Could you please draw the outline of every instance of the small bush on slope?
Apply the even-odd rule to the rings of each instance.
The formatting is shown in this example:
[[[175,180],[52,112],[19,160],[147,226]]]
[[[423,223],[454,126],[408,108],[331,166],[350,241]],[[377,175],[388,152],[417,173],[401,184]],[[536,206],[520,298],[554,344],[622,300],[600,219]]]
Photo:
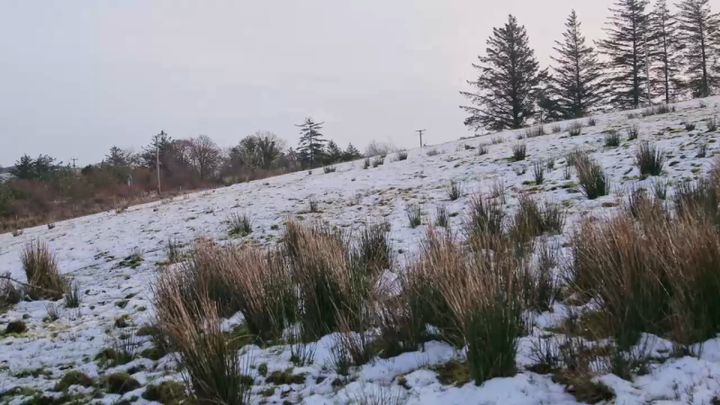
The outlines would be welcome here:
[[[635,157],[635,161],[642,177],[651,176],[658,176],[662,171],[665,159],[662,151],[661,151],[649,142],[642,142],[638,147]]]
[[[466,232],[469,238],[487,233],[498,235],[503,232],[503,222],[505,215],[502,205],[495,199],[490,199],[486,198],[482,195],[476,195],[471,198],[469,212],[465,227]]]
[[[591,159],[585,154],[580,154],[575,157],[574,163],[578,176],[578,180],[583,191],[588,199],[595,199],[601,196],[607,195],[609,191],[609,181],[602,168],[599,164]]]
[[[177,352],[179,365],[186,370],[186,383],[197,400],[202,403],[244,404],[249,402],[250,391],[247,382],[246,374],[247,368],[239,358],[233,345],[229,345],[226,337],[221,328],[221,321],[215,303],[205,295],[193,301],[184,301],[182,291],[186,278],[177,276],[178,272],[169,272],[161,274],[153,288],[156,296],[156,311],[159,328]],[[157,301],[158,296],[166,298],[161,301]]]
[[[26,293],[31,299],[45,299],[56,300],[61,298],[67,287],[65,282],[58,272],[57,266],[54,255],[50,251],[46,244],[38,241],[34,241],[26,245],[21,257],[21,261],[26,275],[28,286]]]

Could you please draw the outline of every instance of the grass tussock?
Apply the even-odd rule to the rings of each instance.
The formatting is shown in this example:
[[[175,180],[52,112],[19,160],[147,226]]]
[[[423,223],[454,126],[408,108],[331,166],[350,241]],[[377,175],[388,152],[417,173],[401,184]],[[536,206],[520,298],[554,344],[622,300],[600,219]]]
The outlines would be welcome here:
[[[635,161],[642,177],[653,176],[657,176],[661,174],[665,159],[664,154],[659,148],[649,142],[642,142],[638,147],[635,156]]]
[[[556,234],[561,233],[564,226],[566,216],[564,211],[559,205],[547,203],[541,206],[536,201],[529,197],[525,196],[521,196],[519,202],[519,206],[513,217],[509,232],[513,240],[524,243],[532,240],[533,238],[546,233]]]
[[[248,235],[252,233],[252,226],[251,221],[247,215],[242,214],[232,213],[228,219],[228,235],[232,237],[243,237]]]
[[[481,194],[471,197],[468,217],[465,226],[467,235],[470,237],[486,234],[500,235],[503,231],[503,223],[505,216],[505,212],[501,203],[496,198],[487,198]]]
[[[520,161],[525,160],[527,152],[527,148],[526,144],[522,143],[518,143],[512,146],[512,160],[515,161]]]
[[[720,237],[717,226],[709,221],[692,216],[672,217],[647,214],[639,221],[627,210],[618,217],[598,222],[583,222],[572,242],[574,261],[572,268],[572,284],[577,291],[602,302],[606,322],[621,348],[626,348],[636,343],[640,333],[645,332],[666,336],[683,345],[704,340],[720,331],[720,305],[710,296],[720,288],[720,273],[716,272],[720,264]]]
[[[581,188],[588,199],[594,199],[609,194],[609,179],[605,174],[603,168],[595,161],[585,154],[580,153],[574,157],[574,163]]]
[[[453,180],[451,180],[447,190],[448,196],[451,201],[453,201],[457,200],[463,195],[462,184]]]
[[[154,287],[156,297],[164,297],[165,301],[156,302],[158,326],[164,335],[168,338],[178,355],[178,362],[186,371],[186,383],[199,403],[245,404],[249,402],[250,389],[247,384],[247,365],[241,360],[221,329],[221,319],[216,305],[209,297],[205,296],[189,302],[184,300],[181,290],[186,287],[184,277],[177,277],[177,273],[170,272],[161,275]]]
[[[32,299],[43,299],[56,300],[62,298],[67,286],[65,281],[59,273],[54,255],[50,250],[47,244],[39,241],[33,241],[26,245],[21,255],[21,261],[27,280],[28,285],[26,289],[26,295]]]

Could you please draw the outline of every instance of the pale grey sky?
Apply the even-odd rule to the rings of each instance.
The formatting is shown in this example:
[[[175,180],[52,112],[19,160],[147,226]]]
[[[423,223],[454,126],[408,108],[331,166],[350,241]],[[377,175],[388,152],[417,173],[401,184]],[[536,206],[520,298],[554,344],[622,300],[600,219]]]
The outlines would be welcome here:
[[[554,40],[560,37],[567,14],[575,7],[589,37],[598,39],[611,0],[391,0],[265,0],[261,1],[199,0],[40,0],[0,0],[0,165],[9,166],[22,154],[46,153],[65,161],[76,156],[80,165],[99,161],[112,144],[137,150],[162,129],[177,138],[208,134],[222,147],[232,146],[242,137],[260,129],[274,132],[295,146],[297,139],[296,125],[308,115],[325,122],[325,134],[343,147],[350,141],[362,149],[373,139],[411,148],[417,144],[415,128],[427,128],[426,143],[438,143],[470,134],[461,123],[465,116],[457,106],[466,102],[458,93],[475,74],[470,65],[483,50],[492,27],[503,24],[511,12],[527,27],[532,44],[543,65],[548,63]]]

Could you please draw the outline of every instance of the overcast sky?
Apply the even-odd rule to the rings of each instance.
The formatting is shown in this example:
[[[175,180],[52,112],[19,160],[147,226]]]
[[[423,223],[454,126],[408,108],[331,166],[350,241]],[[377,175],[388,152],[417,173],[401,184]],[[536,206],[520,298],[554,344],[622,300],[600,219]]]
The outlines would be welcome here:
[[[44,1],[0,0],[0,165],[10,165],[22,154],[46,153],[66,162],[75,157],[80,165],[100,161],[111,145],[139,149],[162,129],[177,139],[206,133],[224,148],[256,130],[270,130],[295,145],[297,141],[297,124],[308,115],[325,123],[325,136],[344,146],[350,141],[362,149],[373,139],[406,147],[417,145],[415,129],[427,128],[426,143],[438,143],[470,134],[462,124],[465,115],[457,106],[466,102],[458,93],[475,74],[470,65],[483,50],[493,27],[503,24],[511,12],[527,27],[531,42],[542,64],[548,64],[554,41],[560,37],[567,14],[575,7],[588,37],[599,38],[610,0],[357,0],[265,0],[261,1],[185,0]]]

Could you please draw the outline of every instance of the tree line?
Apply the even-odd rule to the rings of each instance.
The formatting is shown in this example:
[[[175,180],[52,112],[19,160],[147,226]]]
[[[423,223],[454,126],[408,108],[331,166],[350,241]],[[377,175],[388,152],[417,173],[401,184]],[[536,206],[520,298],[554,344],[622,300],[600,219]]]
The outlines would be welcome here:
[[[479,72],[477,80],[467,81],[472,90],[460,92],[471,101],[461,108],[468,114],[464,124],[475,131],[520,128],[532,122],[544,122],[582,117],[593,112],[614,109],[628,109],[658,102],[670,103],[691,97],[706,97],[714,94],[720,84],[720,16],[712,11],[708,0],[684,0],[677,4],[675,13],[671,11],[666,0],[658,0],[652,5],[646,0],[617,0],[610,9],[610,16],[604,29],[606,37],[591,45],[582,32],[581,23],[574,9],[567,18],[562,38],[555,42],[550,68],[541,68],[530,46],[526,29],[511,14],[504,26],[495,28],[487,41],[487,49],[474,66]]]
[[[363,155],[352,143],[342,150],[333,140],[327,140],[322,133],[324,123],[308,118],[298,126],[300,135],[298,147],[288,147],[284,141],[271,132],[259,131],[243,138],[233,147],[223,151],[210,137],[204,135],[176,140],[162,130],[138,154],[113,145],[101,162],[76,169],[48,155],[42,154],[35,158],[28,155],[21,156],[9,170],[13,177],[0,184],[0,230],[19,228],[51,220],[58,220],[118,206],[143,197],[151,198],[159,188],[157,180],[159,167],[161,190],[166,193],[225,185],[357,159]]]

